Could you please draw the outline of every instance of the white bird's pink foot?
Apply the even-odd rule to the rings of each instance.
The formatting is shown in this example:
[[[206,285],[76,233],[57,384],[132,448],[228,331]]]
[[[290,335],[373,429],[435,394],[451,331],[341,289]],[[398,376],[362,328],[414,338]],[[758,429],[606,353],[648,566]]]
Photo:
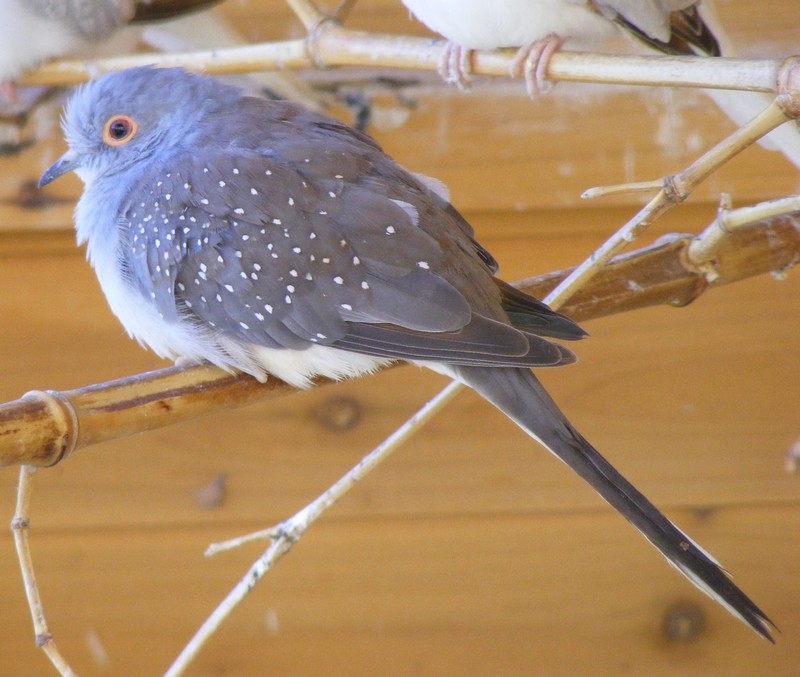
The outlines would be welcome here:
[[[533,99],[549,90],[553,86],[547,79],[547,71],[552,55],[562,47],[564,40],[559,36],[552,33],[542,39],[520,48],[509,69],[512,77],[524,77],[529,96]]]
[[[469,89],[471,85],[472,59],[472,54],[474,50],[466,48],[452,41],[447,41],[442,50],[437,68],[438,73],[447,84],[456,84],[460,90],[465,90]]]

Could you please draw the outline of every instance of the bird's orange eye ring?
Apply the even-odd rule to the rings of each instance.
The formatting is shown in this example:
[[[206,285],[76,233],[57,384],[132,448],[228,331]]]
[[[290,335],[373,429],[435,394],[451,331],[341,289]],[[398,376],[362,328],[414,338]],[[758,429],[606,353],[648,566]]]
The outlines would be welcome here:
[[[106,122],[103,129],[103,142],[107,145],[113,147],[121,146],[129,142],[135,135],[138,129],[138,125],[131,117],[122,114],[118,114],[110,117]]]

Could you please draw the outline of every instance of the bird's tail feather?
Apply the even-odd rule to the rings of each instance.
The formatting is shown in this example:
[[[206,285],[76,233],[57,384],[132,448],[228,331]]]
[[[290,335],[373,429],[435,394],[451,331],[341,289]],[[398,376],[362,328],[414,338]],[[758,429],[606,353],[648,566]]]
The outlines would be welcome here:
[[[725,607],[763,637],[774,642],[770,631],[775,627],[765,614],[732,582],[717,562],[674,525],[646,498],[604,459],[570,424],[533,374],[528,369],[508,368],[453,367],[456,377],[498,408],[590,484],[599,494],[634,526],[680,571],[700,589]]]

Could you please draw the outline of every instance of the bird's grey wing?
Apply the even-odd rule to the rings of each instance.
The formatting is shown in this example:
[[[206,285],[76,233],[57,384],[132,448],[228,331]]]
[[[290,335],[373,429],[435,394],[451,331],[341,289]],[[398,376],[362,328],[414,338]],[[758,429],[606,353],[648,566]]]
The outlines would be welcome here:
[[[595,3],[599,11],[627,31],[653,48],[667,54],[682,55],[703,54],[711,56],[720,56],[720,47],[712,32],[702,19],[695,0],[599,0]]]
[[[402,206],[413,225],[431,235],[446,253],[450,269],[456,268],[455,274],[447,278],[456,286],[468,280],[464,294],[470,297],[472,308],[511,324],[519,329],[541,336],[570,340],[584,337],[586,333],[571,320],[555,312],[536,299],[515,289],[493,276],[498,270],[497,260],[475,239],[472,227],[449,201],[446,188],[437,180],[404,171],[388,158],[372,139],[327,118],[301,110],[305,134],[283,135],[269,140],[270,147],[283,156],[296,159],[312,157],[311,161],[301,166],[304,176],[315,185],[334,172],[347,167],[351,172],[344,178],[349,182],[356,183]],[[348,156],[345,163],[337,162],[339,153]],[[284,110],[297,111],[291,104],[282,104]],[[280,119],[295,119],[284,113]],[[336,162],[334,166],[326,166],[332,159]],[[321,156],[317,148],[325,148]],[[313,129],[313,137],[307,134]],[[479,295],[484,297],[481,305]]]
[[[303,175],[295,166],[253,151],[228,151],[218,154],[204,153],[202,162],[189,155],[174,160],[142,181],[125,212],[131,257],[130,275],[167,321],[186,321],[242,342],[273,348],[304,349],[315,343],[357,352],[400,359],[445,359],[461,364],[555,365],[573,361],[568,351],[531,334],[473,312],[465,297],[439,273],[447,264],[439,242],[417,226],[414,207],[332,174],[324,181]]]
[[[586,337],[587,333],[572,320],[559,313],[552,310],[545,304],[533,297],[496,278],[494,281],[500,292],[500,302],[508,317],[511,324],[516,328],[542,336],[564,340],[578,340]]]

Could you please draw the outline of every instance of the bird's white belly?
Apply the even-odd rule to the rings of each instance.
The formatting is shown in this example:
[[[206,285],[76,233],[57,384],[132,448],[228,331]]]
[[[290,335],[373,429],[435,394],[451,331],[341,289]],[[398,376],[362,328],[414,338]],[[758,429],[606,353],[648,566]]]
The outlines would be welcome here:
[[[404,4],[428,27],[461,46],[473,49],[493,49],[503,47],[521,47],[532,43],[554,33],[565,39],[567,44],[585,48],[615,35],[616,28],[607,20],[588,7],[586,0],[403,0]]]
[[[90,258],[99,282],[111,309],[131,337],[160,356],[169,359],[184,358],[195,361],[207,361],[227,371],[238,370],[249,374],[264,382],[270,374],[298,388],[310,387],[313,377],[320,376],[336,380],[355,377],[375,371],[390,360],[319,345],[310,345],[306,350],[275,349],[239,341],[209,327],[197,326],[184,319],[166,321],[159,313],[154,302],[146,299],[123,278],[117,251],[99,253],[90,245]]]

